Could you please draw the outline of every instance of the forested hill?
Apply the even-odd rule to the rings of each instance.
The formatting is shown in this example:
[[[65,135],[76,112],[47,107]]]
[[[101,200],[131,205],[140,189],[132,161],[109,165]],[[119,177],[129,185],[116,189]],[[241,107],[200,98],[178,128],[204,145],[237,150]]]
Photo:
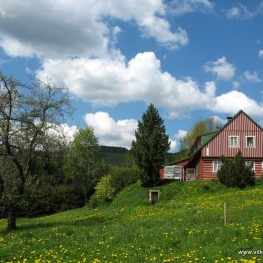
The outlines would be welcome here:
[[[128,149],[124,147],[114,146],[100,146],[101,148],[101,150],[104,155],[107,162],[112,165],[121,165],[125,164],[126,161],[128,161],[129,151]]]
[[[107,162],[112,165],[123,165],[126,163],[131,161],[130,155],[130,151],[127,148],[118,146],[106,146],[102,145],[104,146],[100,146],[103,154],[104,155]],[[187,150],[176,153],[167,153],[165,163],[168,163],[173,162],[177,160],[185,158],[187,155]]]
[[[128,149],[124,147],[116,146],[106,146],[102,145],[104,146],[100,146],[103,153],[124,153],[128,152]]]

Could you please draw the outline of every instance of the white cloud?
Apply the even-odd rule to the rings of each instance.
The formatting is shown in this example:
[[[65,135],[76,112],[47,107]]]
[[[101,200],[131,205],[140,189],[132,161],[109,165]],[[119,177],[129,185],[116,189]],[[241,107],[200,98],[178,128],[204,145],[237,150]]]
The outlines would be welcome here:
[[[170,144],[170,148],[169,152],[171,152],[172,153],[177,151],[177,142],[174,140],[171,139],[169,140]]]
[[[138,125],[138,121],[133,119],[118,120],[116,121],[106,112],[97,112],[95,113],[87,113],[85,116],[85,120],[86,124],[94,128],[94,134],[99,140],[100,145],[115,146],[125,147],[129,149],[131,148],[132,141],[135,140],[135,130],[137,130]],[[169,139],[170,143],[170,148],[169,152],[173,152],[176,150],[177,144],[176,140]]]
[[[55,136],[58,139],[62,140],[67,143],[69,143],[73,141],[76,134],[79,130],[77,126],[73,125],[74,126],[69,126],[69,125],[65,123],[59,124],[61,125],[51,124],[49,125],[49,129],[47,130],[47,134],[51,136]]]
[[[120,146],[130,148],[132,142],[135,138],[135,131],[137,128],[138,123],[137,120],[132,119],[120,120],[116,121],[112,118],[111,118],[109,114],[105,112],[98,112],[94,114],[90,113],[85,115],[85,120],[88,125],[94,128],[94,132],[95,136],[99,139],[99,143],[102,145],[113,146]]]
[[[178,130],[177,134],[175,134],[175,138],[180,139],[182,139],[187,135],[188,131],[184,130]]]
[[[199,11],[204,12],[208,12],[212,10],[214,5],[211,1],[207,0],[173,0],[170,7],[170,12],[173,14],[178,16],[183,15],[185,14]]]
[[[134,21],[146,36],[155,38],[161,44],[174,49],[187,44],[188,40],[186,31],[180,28],[174,32],[171,30],[171,26],[165,17],[166,13],[166,7],[163,1],[159,0],[151,0],[153,1],[142,0],[139,5],[136,1],[110,1],[100,0],[78,1],[74,2],[57,0],[41,0],[37,1],[29,0],[25,2],[19,0],[1,1],[0,24],[0,45],[7,54],[11,56],[56,58],[69,57],[106,57],[112,47],[111,43],[116,42],[117,34],[121,31],[115,26],[110,29],[106,19],[110,18],[115,18],[124,21]]]
[[[114,60],[100,59],[84,59],[50,60],[44,61],[42,69],[36,75],[41,79],[46,79],[47,76],[52,79],[55,83],[66,85],[70,91],[78,97],[90,102],[94,105],[104,105],[109,106],[118,104],[120,102],[128,102],[142,100],[148,103],[153,103],[167,109],[173,118],[185,110],[190,110],[204,107],[215,95],[216,86],[214,82],[207,82],[203,90],[199,88],[198,84],[189,77],[184,79],[177,79],[168,73],[161,71],[160,62],[152,52],[138,53],[137,55],[127,63],[121,56]]]
[[[248,97],[243,93],[235,90],[229,92],[216,97],[214,99],[211,103],[209,107],[212,110],[216,112],[235,114],[241,109],[245,111],[248,115],[255,116],[262,116],[263,112],[263,105],[258,103],[254,100]]]
[[[263,49],[258,51],[260,52],[258,54],[260,58],[263,58]]]
[[[218,79],[224,80],[227,81],[231,80],[234,77],[235,73],[235,69],[234,65],[233,65],[228,62],[227,63],[226,57],[223,56],[216,61],[212,62],[213,61],[208,62],[204,67],[205,72],[210,72],[216,75]]]
[[[173,139],[168,140],[170,141],[170,151],[168,152],[177,152],[178,150],[178,140],[179,142],[181,138],[182,140],[186,135],[188,132],[184,130],[178,130],[178,131],[174,136],[174,138],[177,140],[171,140]]]
[[[70,92],[74,94],[79,98],[88,101],[97,106],[114,106],[121,102],[144,101],[147,103],[152,103],[167,110],[171,118],[177,117],[184,112],[200,109],[208,109],[217,112],[226,112],[235,113],[242,108],[252,115],[257,115],[262,113],[262,106],[252,99],[248,97],[242,92],[232,91],[226,94],[216,95],[216,85],[213,81],[205,83],[203,88],[189,77],[182,79],[177,79],[167,72],[162,72],[160,62],[152,52],[138,53],[134,58],[127,62],[120,56],[114,60],[106,59],[83,59],[51,60],[44,61],[42,69],[37,74],[38,77],[45,80],[48,75],[56,84],[63,84],[67,86]],[[224,75],[222,69],[218,74]]]
[[[258,77],[257,72],[253,72],[248,71],[244,72],[244,75],[247,80],[253,83],[260,83],[262,80]]]
[[[252,12],[250,12],[246,6],[240,4],[240,5],[227,9],[225,13],[228,18],[231,19],[236,18],[234,19],[246,20],[252,18],[254,16]]]
[[[223,11],[227,18],[232,19],[243,20],[247,20],[251,19],[261,13],[263,9],[263,2],[261,2],[258,7],[254,10],[253,11],[249,10],[247,6],[240,4],[238,4],[235,6]]]

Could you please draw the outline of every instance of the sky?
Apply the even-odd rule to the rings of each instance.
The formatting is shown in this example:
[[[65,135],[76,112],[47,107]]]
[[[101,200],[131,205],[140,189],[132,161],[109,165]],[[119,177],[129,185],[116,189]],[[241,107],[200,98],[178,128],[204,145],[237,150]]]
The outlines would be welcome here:
[[[44,81],[50,79],[58,86],[66,86],[70,95],[70,99],[75,111],[72,117],[66,119],[63,127],[70,133],[87,126],[92,126],[101,145],[121,146],[130,148],[138,122],[150,103],[154,104],[162,118],[171,142],[171,152],[178,150],[178,142],[196,122],[211,117],[224,121],[228,116],[232,116],[242,109],[260,125],[263,125],[263,0],[249,0],[234,1],[224,0],[211,1],[205,0],[125,0],[80,0],[76,1],[62,0],[0,0],[0,71],[6,75],[10,75],[22,81],[27,81],[31,76]]]

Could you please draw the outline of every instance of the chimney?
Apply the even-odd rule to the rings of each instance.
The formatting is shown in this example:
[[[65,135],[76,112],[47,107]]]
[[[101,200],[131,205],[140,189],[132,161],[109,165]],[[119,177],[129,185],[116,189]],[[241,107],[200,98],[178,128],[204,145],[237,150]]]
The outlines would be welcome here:
[[[231,117],[227,117],[228,122],[233,118]]]

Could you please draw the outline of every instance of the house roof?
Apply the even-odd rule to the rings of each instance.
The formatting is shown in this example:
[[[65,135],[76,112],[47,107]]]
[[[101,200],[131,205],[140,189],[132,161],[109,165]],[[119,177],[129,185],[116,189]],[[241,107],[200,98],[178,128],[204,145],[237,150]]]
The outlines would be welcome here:
[[[187,161],[191,158],[188,157],[186,158],[185,158],[173,161],[174,162],[167,163],[161,166],[164,167],[165,166],[174,165],[175,163],[179,163]]]
[[[263,129],[252,119],[242,110],[241,110],[231,118],[229,120],[224,126],[217,131],[205,134],[198,136],[195,142],[191,148],[189,152],[189,156],[191,156],[198,152],[208,143],[212,140],[219,134],[232,122],[241,114],[243,114],[248,118],[263,131]],[[198,148],[194,148],[199,139],[201,140],[201,142]]]
[[[195,141],[189,152],[188,156],[190,156],[194,153],[199,151],[201,149],[210,141],[219,133],[219,131],[216,131],[208,133],[198,136]]]

